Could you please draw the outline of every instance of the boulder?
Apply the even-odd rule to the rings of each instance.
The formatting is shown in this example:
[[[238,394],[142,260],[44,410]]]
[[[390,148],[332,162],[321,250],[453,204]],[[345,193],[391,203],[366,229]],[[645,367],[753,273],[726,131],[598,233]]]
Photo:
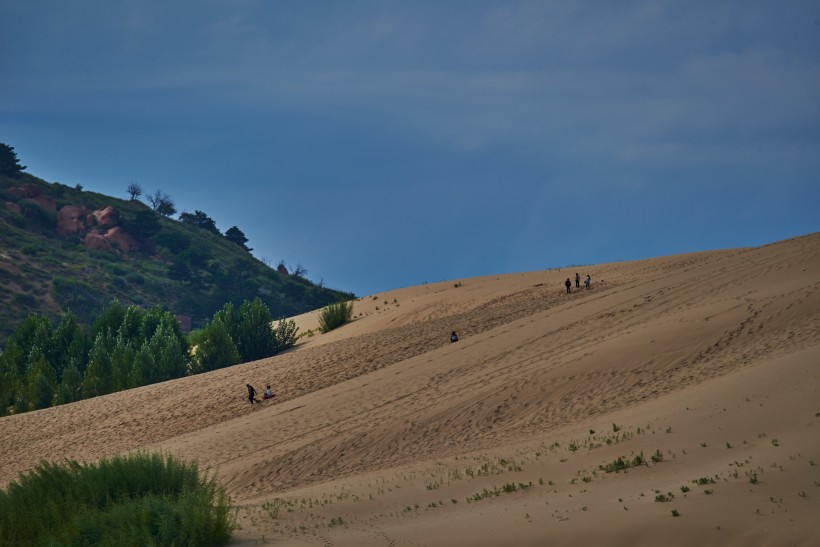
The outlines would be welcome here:
[[[5,202],[5,208],[8,210],[18,214],[22,214],[22,211],[20,205],[16,203],[12,202]]]
[[[139,244],[137,240],[132,236],[119,227],[114,227],[107,231],[104,236],[111,244],[113,248],[118,249],[125,254],[138,247]]]
[[[59,210],[57,218],[57,233],[65,237],[75,235],[80,235],[84,233],[86,228],[85,219],[89,211],[83,207],[71,205],[66,205]]]
[[[284,265],[285,264],[280,264],[277,266],[277,270],[280,274],[288,276],[289,274],[289,273],[287,269]]]
[[[94,224],[103,229],[109,229],[119,225],[120,223],[120,218],[119,211],[112,206],[108,206],[103,209],[92,212],[88,217],[88,225]]]
[[[85,236],[83,243],[88,248],[101,251],[113,252],[114,250],[108,239],[99,233],[91,232]]]

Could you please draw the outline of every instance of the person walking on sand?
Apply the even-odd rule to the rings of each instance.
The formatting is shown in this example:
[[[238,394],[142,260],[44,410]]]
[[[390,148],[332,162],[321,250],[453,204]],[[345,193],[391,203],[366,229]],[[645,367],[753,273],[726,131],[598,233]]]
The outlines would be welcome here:
[[[578,272],[576,272],[575,277],[575,284],[576,288],[580,288],[580,276]]]
[[[565,282],[566,290],[567,294],[570,294],[571,292],[571,288],[572,284],[570,280],[570,278],[567,278]]]
[[[255,398],[256,393],[254,388],[249,384],[246,384],[246,385],[248,392],[248,398],[251,404],[255,402],[261,402],[257,400]]]
[[[587,274],[587,275],[584,282],[587,290],[590,288],[591,278],[589,274]]]

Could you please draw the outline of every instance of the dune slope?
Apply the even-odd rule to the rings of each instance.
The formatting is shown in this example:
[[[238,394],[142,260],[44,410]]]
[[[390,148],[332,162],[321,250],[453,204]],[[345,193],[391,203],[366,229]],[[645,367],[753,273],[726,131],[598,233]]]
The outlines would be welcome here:
[[[485,277],[402,289],[361,299],[354,306],[356,321],[328,334],[313,336],[286,354],[220,371],[0,420],[0,482],[5,484],[43,458],[89,460],[130,450],[168,450],[214,471],[239,506],[236,544],[270,541],[283,545],[539,545],[553,541],[563,544],[820,544],[820,393],[820,233],[760,247],[700,253],[586,267],[578,273],[592,275],[592,288],[566,294],[562,282],[575,274],[575,268]],[[243,396],[248,381],[258,387],[272,383],[278,397],[253,407]],[[296,318],[303,331],[316,328],[315,313]],[[636,465],[616,472],[609,469],[617,462]],[[451,330],[458,331],[461,341],[449,344]]]

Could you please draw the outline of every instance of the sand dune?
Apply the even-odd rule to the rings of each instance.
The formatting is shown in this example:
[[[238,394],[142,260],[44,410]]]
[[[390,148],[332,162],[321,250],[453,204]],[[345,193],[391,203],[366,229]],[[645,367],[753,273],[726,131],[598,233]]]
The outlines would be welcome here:
[[[406,288],[364,297],[354,304],[355,321],[331,333],[312,335],[286,354],[202,375],[0,420],[0,483],[5,484],[43,458],[88,460],[132,450],[162,450],[195,460],[218,476],[239,508],[235,544],[354,545],[820,545],[820,233],[755,248],[707,252],[578,268],[593,279],[592,289],[565,294],[563,282],[576,268],[472,278]],[[278,395],[273,401],[251,406],[243,396],[248,381],[258,387],[271,383]],[[603,469],[619,460],[631,462],[642,453],[645,463],[614,473]],[[316,313],[296,318],[302,332],[317,329]],[[459,343],[448,343],[452,329],[461,335]]]

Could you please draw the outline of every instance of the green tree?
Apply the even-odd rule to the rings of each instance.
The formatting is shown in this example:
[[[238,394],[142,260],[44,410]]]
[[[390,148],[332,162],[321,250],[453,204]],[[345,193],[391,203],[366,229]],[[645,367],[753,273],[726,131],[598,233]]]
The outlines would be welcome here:
[[[141,210],[132,215],[126,216],[123,223],[125,228],[128,233],[140,241],[145,242],[149,240],[160,231],[161,227],[155,212],[148,210]]]
[[[73,362],[67,366],[63,372],[63,376],[55,396],[55,404],[66,404],[82,399],[82,393],[83,377]]]
[[[240,362],[240,356],[227,328],[221,320],[214,320],[205,327],[200,334],[200,341],[195,350],[193,361],[193,372],[197,373],[215,370],[234,365]]]
[[[89,398],[107,394],[113,392],[113,379],[111,361],[111,352],[113,344],[113,339],[109,331],[98,334],[92,347],[89,353],[88,365],[85,372],[82,389],[84,398]]]
[[[193,214],[185,212],[180,214],[179,219],[181,222],[193,225],[202,228],[219,235],[220,233],[215,223],[215,221],[202,211],[196,210]]]
[[[276,352],[276,339],[271,325],[272,321],[269,308],[257,297],[252,301],[244,301],[239,310],[239,327],[237,335],[234,339],[243,362],[251,361],[271,356]]]
[[[126,312],[126,307],[117,299],[113,299],[109,305],[102,310],[93,323],[91,331],[92,336],[95,340],[100,333],[109,333],[112,337],[117,334],[123,322]]]
[[[274,350],[274,353],[278,353],[295,345],[297,338],[298,327],[296,325],[295,321],[282,318],[274,329],[274,336],[276,343]]]
[[[234,226],[225,231],[225,238],[229,241],[239,246],[249,252],[253,250],[246,245],[248,240],[244,233],[236,226]]]
[[[57,381],[61,382],[65,369],[72,363],[79,363],[84,362],[88,344],[85,330],[73,313],[69,310],[62,317],[57,327],[53,333],[53,340],[51,346],[55,354],[51,361],[56,373]]]
[[[0,143],[0,174],[4,175],[11,178],[17,178],[27,166],[21,166],[14,148],[4,143]]]
[[[17,397],[17,392],[20,382],[16,362],[21,356],[15,355],[8,351],[0,353],[0,416],[6,415],[14,404]],[[15,345],[14,349],[19,355],[19,349]]]
[[[39,357],[35,362],[28,372],[26,380],[27,397],[29,410],[36,410],[51,407],[57,386],[57,382],[52,368],[41,353]]]
[[[138,387],[132,384],[132,372],[134,365],[136,352],[134,348],[135,344],[125,337],[121,331],[117,337],[111,355],[112,383],[113,391],[119,391],[133,387]]]
[[[174,335],[173,328],[165,320],[144,347],[148,348],[153,360],[153,369],[149,375],[149,383],[153,383],[182,377],[186,374],[187,356],[180,344],[179,339]]]

